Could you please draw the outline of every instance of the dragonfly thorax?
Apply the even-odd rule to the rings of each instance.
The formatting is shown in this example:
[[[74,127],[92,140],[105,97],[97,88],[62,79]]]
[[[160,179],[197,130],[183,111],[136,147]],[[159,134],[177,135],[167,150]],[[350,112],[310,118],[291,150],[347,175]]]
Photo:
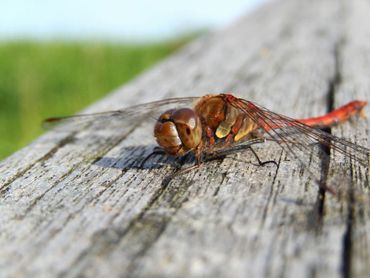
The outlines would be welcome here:
[[[154,135],[158,144],[168,153],[172,155],[180,156],[188,152],[196,149],[201,144],[202,138],[202,128],[200,120],[196,113],[192,109],[186,108],[176,109],[169,110],[160,115],[154,127]]]

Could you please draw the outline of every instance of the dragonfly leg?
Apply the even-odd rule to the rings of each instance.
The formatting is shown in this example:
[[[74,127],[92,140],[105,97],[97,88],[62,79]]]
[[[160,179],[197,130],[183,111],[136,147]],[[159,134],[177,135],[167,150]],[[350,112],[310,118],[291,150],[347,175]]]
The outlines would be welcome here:
[[[243,144],[229,148],[226,150],[219,150],[212,153],[202,161],[202,154],[200,150],[195,152],[196,164],[192,166],[184,168],[170,175],[166,176],[162,182],[162,186],[167,186],[172,179],[184,174],[188,173],[192,171],[201,167],[203,161],[207,161],[216,160],[224,157],[229,154],[239,152],[245,150],[250,149],[257,160],[259,166],[264,166],[267,164],[272,163],[278,166],[278,164],[273,160],[265,161],[261,161],[258,156],[256,152],[253,150],[251,146],[258,143],[262,143],[266,140],[263,138],[255,138]]]
[[[194,165],[181,169],[174,173],[170,175],[166,176],[162,182],[162,186],[167,186],[170,181],[174,178],[181,175],[185,174],[192,171],[192,170],[200,168],[202,164],[202,146],[200,145],[194,152],[195,160],[196,160]],[[184,155],[183,157],[185,161],[187,159]],[[190,154],[192,153],[187,153]]]
[[[244,144],[234,146],[230,147],[226,150],[218,150],[210,154],[205,160],[208,161],[220,159],[224,158],[226,155],[230,154],[235,153],[249,149],[256,158],[259,166],[263,166],[267,164],[272,163],[276,166],[278,166],[276,162],[277,161],[271,160],[265,161],[261,161],[258,156],[256,152],[253,150],[251,146],[255,144],[262,143],[266,140],[263,138],[255,138],[248,141]]]
[[[259,165],[259,166],[263,166],[270,163],[274,164],[277,168],[278,166],[278,165],[276,161],[272,160],[265,161],[261,161],[257,154],[251,146],[249,146],[249,148],[257,160]]]
[[[206,136],[207,136],[209,140],[209,144],[212,145],[216,144],[215,143],[215,138],[214,133],[212,129],[210,127],[206,126],[205,128],[206,132]]]

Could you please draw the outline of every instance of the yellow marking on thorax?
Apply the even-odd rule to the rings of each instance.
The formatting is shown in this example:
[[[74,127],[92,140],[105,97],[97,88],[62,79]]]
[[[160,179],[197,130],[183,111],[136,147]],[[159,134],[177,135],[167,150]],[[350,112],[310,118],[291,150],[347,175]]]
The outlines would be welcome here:
[[[232,126],[235,124],[237,117],[240,113],[238,110],[233,107],[230,107],[226,114],[226,119],[222,122],[221,122],[217,128],[216,133],[215,133],[218,138],[223,138],[230,134]]]
[[[215,135],[219,138],[224,138],[230,134],[233,127],[236,122],[238,117],[242,114],[239,110],[233,107],[230,107],[229,110],[226,115],[226,119],[222,122],[219,125],[216,131]],[[235,134],[234,139],[235,142],[240,140],[242,139],[253,131],[256,127],[255,123],[249,118],[244,115],[243,114],[244,119],[242,124],[238,132]]]
[[[234,141],[238,141],[242,139],[246,136],[250,134],[251,132],[255,130],[256,126],[254,122],[249,118],[245,118],[241,127],[237,134],[235,135],[234,140]]]

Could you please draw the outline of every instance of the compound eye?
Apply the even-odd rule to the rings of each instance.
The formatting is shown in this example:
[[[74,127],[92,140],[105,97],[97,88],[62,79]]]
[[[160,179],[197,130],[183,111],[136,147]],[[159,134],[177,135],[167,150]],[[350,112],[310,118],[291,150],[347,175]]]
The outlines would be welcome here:
[[[176,126],[173,122],[169,121],[162,122],[160,118],[156,124],[154,130],[154,135],[156,139],[158,144],[168,153],[174,155],[178,155],[182,147],[182,143],[180,138],[179,137]]]
[[[196,148],[200,144],[202,137],[202,133],[201,124],[199,118],[195,112],[192,109],[185,108],[179,109],[174,111],[172,115],[171,119],[174,123],[176,125],[177,131],[182,143],[186,149],[191,150]]]
[[[202,137],[202,129],[199,117],[197,115],[192,109],[184,108],[183,109],[169,110],[163,113],[158,119],[155,125],[154,134],[158,144],[168,153],[174,155],[182,155],[189,151],[196,149],[200,145]]]

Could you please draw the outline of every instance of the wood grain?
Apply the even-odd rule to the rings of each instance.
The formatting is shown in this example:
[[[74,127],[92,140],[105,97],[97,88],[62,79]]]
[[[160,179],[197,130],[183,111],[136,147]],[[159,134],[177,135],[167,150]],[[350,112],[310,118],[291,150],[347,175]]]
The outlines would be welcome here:
[[[143,166],[143,159],[153,151],[152,126],[141,118],[124,120],[117,129],[106,129],[104,123],[73,130],[63,126],[50,131],[0,163],[0,277],[15,277],[85,276],[92,277],[318,277],[367,277],[370,272],[370,197],[363,189],[369,181],[368,173],[357,173],[343,196],[321,195],[301,165],[276,146],[261,146],[256,148],[261,159],[274,159],[279,165],[256,166],[248,151],[228,156],[222,160],[207,162],[199,169],[173,179],[164,188],[163,179],[174,171],[173,163],[191,163],[188,161],[156,156]],[[370,100],[370,3],[364,0],[348,1],[303,1],[290,0],[271,2],[225,29],[200,38],[152,69],[84,111],[91,112],[114,110],[153,100],[178,96],[194,96],[231,91],[236,95],[256,102],[276,112],[299,118],[322,114],[353,99]],[[332,133],[369,148],[369,120],[359,119],[331,129]]]

